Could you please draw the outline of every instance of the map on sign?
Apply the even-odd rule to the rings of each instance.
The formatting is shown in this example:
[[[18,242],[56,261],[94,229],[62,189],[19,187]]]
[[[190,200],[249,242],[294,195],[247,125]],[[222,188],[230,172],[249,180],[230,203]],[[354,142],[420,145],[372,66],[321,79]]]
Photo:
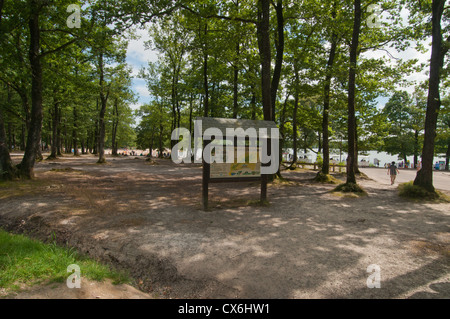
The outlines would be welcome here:
[[[211,163],[210,168],[210,178],[221,178],[252,177],[261,177],[260,169],[261,165],[260,162],[254,163],[249,163],[249,157],[248,150],[246,148],[245,157],[241,156],[238,158],[237,146],[234,150],[235,158],[234,163]]]

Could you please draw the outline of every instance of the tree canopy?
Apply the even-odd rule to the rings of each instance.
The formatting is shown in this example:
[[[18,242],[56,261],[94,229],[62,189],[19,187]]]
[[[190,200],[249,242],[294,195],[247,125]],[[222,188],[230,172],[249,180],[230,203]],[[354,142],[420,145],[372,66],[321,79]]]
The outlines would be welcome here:
[[[105,148],[111,148],[115,155],[120,147],[164,148],[171,146],[170,133],[174,128],[184,126],[192,131],[194,117],[204,116],[274,120],[281,129],[283,148],[294,148],[294,165],[300,150],[318,149],[324,159],[322,173],[329,173],[329,154],[334,149],[348,147],[350,181],[354,183],[353,172],[358,173],[357,162],[358,152],[365,150],[386,151],[404,158],[412,154],[416,165],[419,156],[440,154],[449,157],[447,106],[440,110],[440,101],[448,101],[450,11],[445,0],[403,0],[391,1],[353,0],[305,1],[277,0],[190,1],[184,0],[150,1],[78,1],[75,5],[69,1],[24,0],[0,2],[1,61],[0,78],[0,150],[2,179],[17,176],[32,177],[34,164],[43,150],[49,150],[52,158],[67,152],[97,154],[100,163],[105,162]],[[146,28],[151,38],[147,48],[158,52],[158,59],[142,69],[139,76],[146,80],[152,100],[133,112],[131,107],[136,101],[130,68],[125,62],[127,43],[136,28]],[[434,53],[429,63],[421,64],[414,56],[400,60],[401,52],[413,49],[426,53],[432,36]],[[426,71],[431,66],[427,83],[412,83],[406,80],[408,76]],[[9,151],[24,150],[23,161],[16,167],[11,164]],[[433,148],[421,150],[427,139],[433,138]],[[440,94],[439,106],[433,104],[430,95]],[[387,98],[389,102],[380,106],[380,101]]]

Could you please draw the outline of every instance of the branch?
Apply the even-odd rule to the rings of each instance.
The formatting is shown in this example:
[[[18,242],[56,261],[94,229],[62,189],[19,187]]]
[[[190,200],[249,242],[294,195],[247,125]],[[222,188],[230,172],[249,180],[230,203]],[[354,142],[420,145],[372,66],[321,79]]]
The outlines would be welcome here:
[[[90,35],[94,28],[94,20],[92,19],[90,23],[90,25],[87,34],[81,37],[76,35],[69,31],[61,29],[44,29],[40,31],[43,32],[62,32],[70,35],[74,37],[72,40],[55,49],[46,52],[42,52],[39,57],[43,57],[49,54],[51,54],[59,51],[74,43],[79,40],[83,40],[90,45],[92,44],[86,39],[88,38],[86,37]]]
[[[76,35],[69,31],[61,29],[42,29],[39,31],[44,32],[61,32],[71,35],[75,37]]]
[[[385,51],[389,56],[391,58],[398,61],[402,59],[401,58],[397,58],[392,55],[387,49],[380,48],[376,48],[376,50],[378,50]]]
[[[121,31],[126,30],[132,27],[138,23],[142,26],[141,27],[145,25],[145,23],[150,22],[153,18],[157,17],[161,17],[170,14],[181,6],[177,2],[175,5],[163,11],[160,11],[156,13],[146,14],[139,13],[137,14],[133,14],[128,12],[118,13],[114,13],[113,21],[121,21],[123,24]]]
[[[59,51],[74,43],[80,39],[77,38],[75,39],[74,39],[57,48],[56,49],[44,52],[43,51],[40,55],[41,58],[49,54],[51,54]]]
[[[1,75],[0,77],[0,81],[1,81],[7,85],[8,85],[14,89],[15,91],[19,93],[20,88],[14,83],[9,81],[3,77]]]
[[[391,39],[386,40],[385,42],[377,44],[371,47],[367,47],[363,48],[360,49],[360,52],[365,52],[369,50],[375,49],[376,50],[380,48],[378,47],[382,47],[386,45],[393,40]]]
[[[232,17],[217,15],[203,15],[200,13],[184,5],[181,5],[180,7],[192,13],[193,14],[207,19],[212,18],[220,19],[230,21],[237,21],[247,23],[257,24],[257,21],[251,19],[247,19],[238,17]]]

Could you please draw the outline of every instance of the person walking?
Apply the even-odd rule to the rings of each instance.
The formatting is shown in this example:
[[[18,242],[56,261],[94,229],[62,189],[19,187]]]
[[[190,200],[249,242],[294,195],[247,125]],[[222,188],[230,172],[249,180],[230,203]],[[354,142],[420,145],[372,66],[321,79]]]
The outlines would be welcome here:
[[[388,170],[387,174],[390,175],[391,181],[391,185],[393,185],[395,181],[396,177],[399,173],[399,171],[394,161],[393,161],[389,167]]]

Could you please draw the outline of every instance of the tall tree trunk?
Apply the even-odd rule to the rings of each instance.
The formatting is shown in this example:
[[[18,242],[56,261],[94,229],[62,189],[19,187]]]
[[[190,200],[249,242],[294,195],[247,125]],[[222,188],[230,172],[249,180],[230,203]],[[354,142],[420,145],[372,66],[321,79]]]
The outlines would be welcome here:
[[[105,163],[106,161],[104,146],[105,144],[105,116],[107,104],[108,94],[105,94],[104,81],[104,68],[103,53],[100,53],[99,58],[100,85],[100,102],[99,125],[98,148],[98,159],[97,163]]]
[[[73,143],[74,155],[77,156],[79,155],[78,148],[78,125],[77,120],[78,122],[78,116],[76,106],[75,104],[73,107],[73,122],[72,139]]]
[[[15,169],[13,165],[11,160],[9,151],[6,142],[6,136],[2,111],[0,107],[0,180],[11,180],[15,175]]]
[[[331,86],[332,72],[338,41],[337,35],[333,30],[331,38],[331,46],[329,55],[327,63],[325,80],[324,87],[324,100],[323,119],[322,123],[323,145],[323,159],[322,174],[329,174],[330,167],[329,163],[330,159],[329,142],[329,119],[330,97]],[[334,3],[332,15],[333,21],[336,16],[336,3]]]
[[[444,58],[444,51],[442,42],[441,23],[445,0],[433,0],[432,5],[432,47],[430,65],[427,106],[425,124],[425,128],[424,141],[422,153],[422,168],[418,171],[414,181],[414,185],[420,186],[431,192],[435,191],[433,184],[433,167],[434,151],[436,132],[437,118],[441,103],[439,90],[440,80],[440,70],[443,66]]]
[[[300,92],[299,84],[300,86],[299,79],[299,75],[296,66],[294,66],[295,70],[295,93],[294,100],[293,119],[292,117],[293,125],[293,160],[291,166],[291,167],[295,168],[297,163],[298,154],[297,153],[298,146],[297,145],[298,130],[297,125],[297,115],[299,104],[299,96]],[[306,156],[306,152],[305,150],[305,154]]]
[[[172,76],[171,95],[172,113],[171,131],[174,131],[177,127],[177,85],[176,66],[174,66],[172,70],[173,73]],[[170,141],[171,145],[172,149],[176,143],[176,141],[172,140]]]
[[[0,180],[12,180],[15,176],[15,168],[12,163],[9,150],[8,150],[6,134],[4,123],[3,112],[2,108],[0,106]],[[11,99],[9,93],[9,85],[8,88],[8,108],[10,102],[11,104]],[[3,3],[2,1],[0,8],[0,24],[1,22],[1,10]]]
[[[251,102],[250,100],[251,112],[251,118],[252,120],[256,120],[256,95],[255,88],[252,84],[251,88],[252,92]]]
[[[58,136],[57,138],[58,132],[58,109],[59,101],[56,100],[56,92],[53,92],[54,96],[53,101],[52,124],[52,136],[51,153],[49,157],[49,159],[56,158],[57,156],[57,152],[58,146],[57,147]]]
[[[152,153],[154,142],[154,130],[152,130],[152,133],[149,146],[149,152],[147,156],[148,157],[152,158],[153,154]]]
[[[112,155],[117,156],[118,154],[118,149],[116,141],[117,132],[119,119],[118,103],[118,99],[116,97],[114,101],[113,112],[112,131]]]
[[[258,45],[261,67],[261,80],[262,100],[264,120],[269,121],[273,120],[273,116],[271,100],[271,56],[270,35],[269,31],[270,27],[270,0],[258,0],[258,14],[257,31]],[[262,174],[261,193],[261,199],[262,201],[266,200],[267,190],[267,182],[269,178],[266,174]],[[271,154],[276,150],[271,150],[271,143],[267,143],[267,154]],[[270,176],[270,179],[273,180],[274,176]]]
[[[98,150],[99,130],[99,122],[98,118],[97,118],[95,123],[93,139],[93,149],[92,154],[96,155],[98,154],[97,150]],[[98,113],[99,105],[99,100],[97,97],[96,104],[96,110]]]
[[[276,173],[278,177],[281,177],[281,173],[282,157],[283,144],[282,141],[284,141],[285,133],[285,117],[289,96],[290,98],[290,93],[288,93],[285,98],[285,100],[283,104],[283,106],[280,117],[280,138],[281,140],[279,144],[279,167],[277,173]]]
[[[316,132],[318,133],[318,153],[321,153],[322,151],[322,140],[321,131]]]
[[[238,80],[239,74],[238,61],[238,57],[240,53],[240,47],[239,40],[236,45],[236,60],[233,66],[233,70],[234,74],[233,75],[233,111],[232,118],[237,118],[238,112]]]
[[[448,171],[449,171],[449,167],[450,151],[450,140],[447,147],[446,155],[445,170]]]
[[[272,115],[271,92],[271,50],[269,28],[270,24],[270,0],[258,0],[258,20],[257,27],[258,45],[261,64],[261,77],[262,99],[264,118],[264,120],[269,121],[273,120]]]
[[[354,19],[352,39],[350,50],[350,66],[349,71],[348,94],[348,147],[347,170],[347,183],[356,183],[355,170],[356,160],[355,155],[356,133],[355,102],[356,80],[357,52],[359,41],[359,37],[361,21],[361,0],[354,0]]]
[[[68,134],[67,132],[66,119],[64,119],[63,129],[64,135],[64,153],[69,154],[67,153],[71,153],[71,148],[69,144]]]
[[[276,53],[274,70],[272,79],[271,88],[271,98],[272,116],[272,120],[275,121],[276,107],[276,100],[279,83],[281,78],[281,74],[283,62],[284,46],[285,42],[284,35],[284,21],[282,0],[277,0],[276,6],[274,5],[276,13],[277,21],[277,35],[275,43],[276,45]]]
[[[56,108],[57,114],[56,112],[57,122],[57,136],[56,140],[57,148],[57,156],[62,156],[62,148],[61,129],[61,110],[58,106],[58,108]]]
[[[192,92],[189,96],[189,131],[191,135],[192,137],[193,135],[192,129],[193,119],[193,97]]]
[[[208,73],[208,56],[207,39],[208,27],[207,23],[205,23],[204,30],[204,35],[205,37],[203,47],[203,75],[204,97],[204,117],[208,117],[209,115],[209,94]]]
[[[43,152],[42,137],[39,141],[39,144],[37,148],[36,157],[36,161],[42,161],[43,159],[42,150]]]
[[[355,145],[354,164],[354,170],[355,174],[360,175],[361,173],[359,169],[359,165],[358,156],[359,152],[358,145],[358,120],[356,116],[355,117]]]
[[[418,161],[419,143],[419,132],[420,131],[416,130],[414,132],[414,157],[413,162],[414,160],[413,167],[416,168],[417,168]]]
[[[29,58],[30,62],[32,78],[31,99],[32,97],[31,117],[24,157],[18,167],[20,176],[26,178],[33,178],[34,174],[33,170],[37,155],[39,150],[41,137],[41,131],[43,118],[42,99],[42,70],[40,52],[40,37],[39,18],[41,2],[40,1],[34,0],[30,0],[30,16],[29,20],[30,40]]]
[[[92,135],[92,133],[93,132],[89,131],[87,136],[86,139],[86,151],[87,153],[91,153],[92,155],[92,144],[90,143]]]
[[[159,145],[159,156],[157,157],[162,158],[163,156],[163,151],[164,153],[163,144],[163,126],[164,125],[160,124]]]
[[[236,37],[235,51],[236,55],[233,67],[233,111],[232,118],[237,118],[238,112],[238,87],[239,67],[240,45],[240,38]],[[239,11],[239,0],[235,1],[236,11]],[[235,31],[239,32],[239,29]]]

